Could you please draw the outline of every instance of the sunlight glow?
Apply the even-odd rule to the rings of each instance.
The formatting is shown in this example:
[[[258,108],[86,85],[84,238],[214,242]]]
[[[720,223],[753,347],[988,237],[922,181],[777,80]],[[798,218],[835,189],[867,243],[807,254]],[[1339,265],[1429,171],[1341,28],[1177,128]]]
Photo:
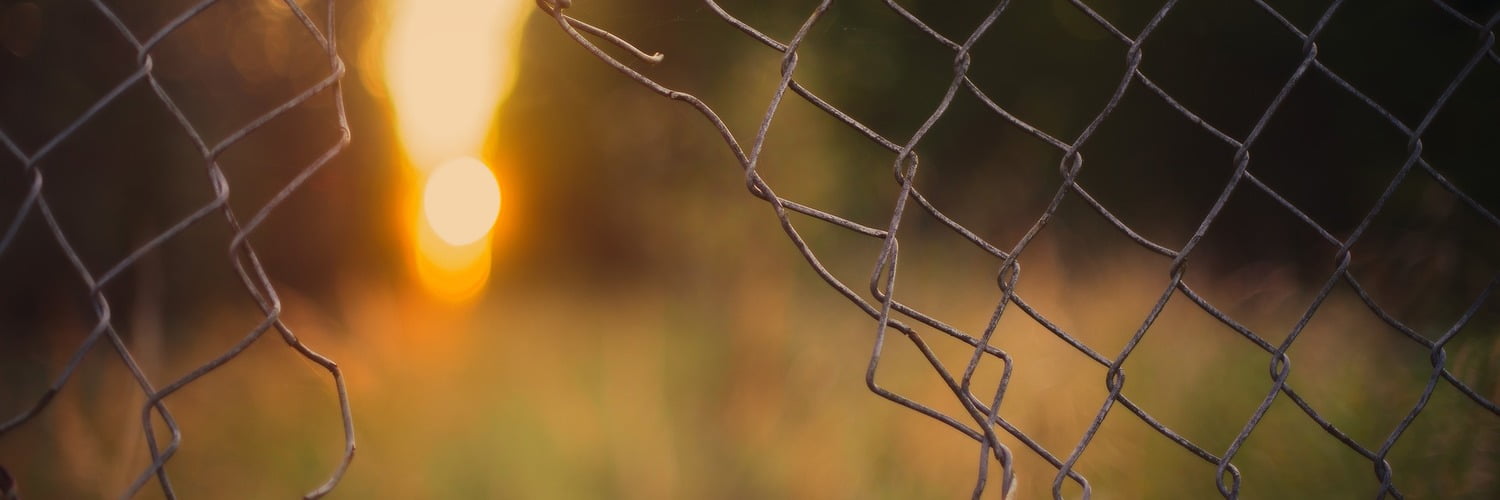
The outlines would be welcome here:
[[[492,234],[501,206],[500,185],[493,171],[483,162],[486,143],[498,107],[514,85],[521,28],[527,14],[536,8],[528,0],[386,0],[388,9],[383,39],[373,46],[382,48],[384,91],[392,103],[397,135],[408,166],[406,199],[400,219],[410,242],[412,271],[431,296],[459,302],[479,294],[491,274]]]
[[[428,224],[423,223],[417,228],[416,247],[414,265],[417,276],[426,291],[434,297],[450,301],[460,301],[472,297],[482,290],[487,282],[491,271],[492,248],[488,239],[480,239],[466,245],[453,245],[441,239]]]
[[[388,30],[385,41],[384,76],[389,96],[395,107],[398,134],[412,163],[420,169],[430,169],[453,157],[476,154],[483,144],[498,105],[514,84],[519,34],[528,7],[535,9],[531,2],[520,0],[388,0],[390,4]]]
[[[443,241],[456,246],[472,243],[488,235],[499,212],[501,200],[500,190],[493,174],[482,162],[473,158],[465,157],[448,161],[429,175],[423,194],[423,212],[425,221]]]

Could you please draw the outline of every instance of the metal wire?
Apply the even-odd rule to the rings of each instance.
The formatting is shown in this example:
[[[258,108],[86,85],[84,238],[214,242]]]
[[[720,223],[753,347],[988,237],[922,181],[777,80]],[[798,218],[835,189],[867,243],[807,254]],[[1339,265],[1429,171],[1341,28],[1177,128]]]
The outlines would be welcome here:
[[[704,0],[708,8],[738,31],[782,55],[779,80],[753,137],[735,136],[713,108],[695,96],[661,84],[602,50],[585,33],[622,47],[639,59],[658,62],[617,36],[562,14],[571,1],[537,0],[537,4],[569,36],[592,55],[658,95],[691,105],[715,128],[744,171],[748,192],[768,203],[786,235],[810,267],[826,283],[876,321],[875,336],[865,379],[869,389],[879,396],[939,421],[978,442],[980,452],[973,498],[984,495],[991,458],[1003,468],[1002,495],[1008,498],[1015,485],[1014,454],[998,439],[1001,432],[1010,436],[1056,468],[1050,491],[1060,499],[1065,481],[1073,481],[1088,499],[1094,490],[1076,465],[1117,403],[1165,438],[1217,468],[1216,487],[1226,499],[1240,496],[1241,474],[1232,461],[1276,400],[1284,396],[1331,436],[1371,462],[1379,485],[1378,497],[1403,497],[1386,456],[1420,414],[1440,382],[1450,385],[1487,412],[1500,417],[1500,408],[1450,372],[1444,347],[1471,320],[1500,282],[1499,274],[1473,299],[1459,319],[1433,342],[1383,309],[1349,270],[1352,248],[1411,174],[1426,175],[1492,227],[1500,230],[1500,218],[1450,181],[1424,158],[1422,138],[1434,119],[1478,65],[1486,60],[1500,65],[1494,41],[1500,11],[1483,21],[1472,19],[1441,0],[1431,3],[1479,35],[1472,53],[1415,125],[1405,122],[1319,60],[1317,40],[1345,2],[1334,0],[1306,33],[1262,0],[1252,2],[1302,42],[1301,59],[1246,135],[1237,137],[1221,130],[1178,101],[1141,70],[1142,45],[1177,5],[1177,0],[1166,0],[1138,33],[1125,33],[1083,0],[1070,0],[1071,5],[1125,46],[1125,69],[1108,100],[1078,135],[1070,140],[1054,137],[996,103],[969,76],[971,49],[1005,12],[1010,0],[1000,0],[964,40],[948,39],[895,0],[883,2],[896,16],[954,53],[952,76],[941,99],[911,136],[899,139],[883,136],[796,82],[797,50],[828,10],[832,0],[819,1],[788,40],[777,40],[736,17],[712,0]],[[1154,242],[1124,223],[1076,181],[1084,163],[1080,150],[1115,111],[1131,85],[1139,85],[1220,142],[1234,148],[1233,173],[1187,242],[1178,249]],[[1310,73],[1319,74],[1355,98],[1407,138],[1406,157],[1375,202],[1346,237],[1339,238],[1250,171],[1250,152],[1296,85]],[[1173,297],[1190,302],[1270,355],[1271,387],[1225,451],[1215,453],[1172,430],[1122,393],[1127,375],[1122,367]],[[1015,291],[1021,274],[1020,257],[1070,196],[1078,198],[1132,242],[1171,261],[1169,282],[1123,348],[1115,353],[1100,352],[1057,325]],[[975,97],[1002,120],[1062,153],[1062,181],[1026,233],[1007,249],[988,241],[936,208],[913,183],[920,161],[914,151],[961,91]],[[1362,445],[1324,417],[1288,384],[1291,367],[1287,352],[1339,282],[1348,285],[1376,317],[1430,353],[1431,373],[1418,401],[1375,450]],[[1187,262],[1234,193],[1245,190],[1260,191],[1336,249],[1336,265],[1283,341],[1275,344],[1208,302],[1184,277]],[[779,196],[758,172],[768,132],[788,90],[895,155],[892,167],[899,190],[886,227],[871,227]],[[1083,355],[1107,369],[1106,396],[1083,434],[1066,454],[1047,449],[1008,421],[998,409],[1011,381],[1013,356],[991,343],[1001,317],[1012,306]],[[1002,293],[983,332],[974,336],[895,299],[901,224],[909,202],[999,261],[996,283]],[[789,216],[793,212],[883,242],[867,284],[873,302],[833,275],[805,240]],[[888,331],[893,329],[914,345],[964,408],[963,415],[950,415],[882,387],[877,377]],[[943,365],[917,328],[920,323],[972,346],[972,354],[961,371]],[[972,392],[974,375],[987,356],[1002,363],[1002,376],[994,393],[985,398]]]
[[[183,433],[167,407],[168,397],[234,359],[269,330],[275,329],[292,350],[327,370],[337,391],[344,436],[344,450],[340,461],[325,482],[306,494],[306,499],[324,496],[337,485],[352,460],[355,448],[353,421],[343,375],[336,363],[306,346],[281,319],[282,304],[249,239],[270,213],[349,144],[350,135],[340,85],[345,72],[335,37],[335,1],[327,2],[326,35],[295,0],[284,1],[304,31],[318,43],[328,64],[326,76],[228,134],[216,143],[210,143],[162,84],[154,69],[153,52],[167,39],[220,0],[201,0],[174,17],[144,40],[131,33],[115,9],[98,0],[90,2],[134,48],[137,68],[37,149],[27,152],[1,129],[0,144],[22,164],[22,175],[30,184],[17,211],[0,237],[0,258],[4,257],[24,223],[39,218],[86,288],[95,314],[93,327],[46,390],[26,410],[0,423],[0,436],[18,430],[43,412],[74,375],[85,357],[104,338],[129,371],[147,400],[141,411],[141,423],[152,460],[121,496],[133,497],[154,478],[166,498],[177,498],[165,466],[183,441]],[[60,224],[44,191],[44,166],[49,155],[133,87],[147,85],[202,156],[214,198],[99,273],[91,273],[68,236],[71,232]],[[149,380],[116,330],[109,300],[103,291],[108,284],[168,241],[217,213],[225,219],[232,230],[227,246],[229,262],[264,318],[235,345],[181,377],[158,387]],[[230,186],[217,158],[262,127],[322,94],[333,99],[339,137],[305,167],[245,221],[229,206]],[[165,446],[159,443],[153,426],[158,420],[171,434]]]

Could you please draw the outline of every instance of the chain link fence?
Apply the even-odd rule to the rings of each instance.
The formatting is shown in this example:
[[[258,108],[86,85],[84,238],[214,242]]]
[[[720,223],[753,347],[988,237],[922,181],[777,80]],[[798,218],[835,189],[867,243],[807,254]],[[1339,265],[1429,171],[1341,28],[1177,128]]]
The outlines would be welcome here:
[[[1471,406],[1486,413],[1486,430],[1500,424],[1500,413],[1486,380],[1466,380],[1453,372],[1447,347],[1459,334],[1485,335],[1467,327],[1480,312],[1495,308],[1490,299],[1500,275],[1482,276],[1482,290],[1467,292],[1449,325],[1428,331],[1398,319],[1351,271],[1352,250],[1382,212],[1392,208],[1398,189],[1418,178],[1435,183],[1470,215],[1482,220],[1472,238],[1492,237],[1500,228],[1494,209],[1459,186],[1424,150],[1424,134],[1460,91],[1477,71],[1500,67],[1494,39],[1500,12],[1491,6],[1456,6],[1440,0],[1429,3],[1438,15],[1472,35],[1458,68],[1437,77],[1443,84],[1414,117],[1404,118],[1320,59],[1319,42],[1347,2],[1335,0],[1299,23],[1264,0],[1249,2],[1259,14],[1274,19],[1281,37],[1300,44],[1300,56],[1286,74],[1258,76],[1280,82],[1246,131],[1237,133],[1197,113],[1142,68],[1147,40],[1164,24],[1181,8],[1177,0],[1167,0],[1132,31],[1096,8],[1100,2],[1073,0],[1062,7],[1082,16],[1114,46],[1126,64],[1111,92],[1076,135],[1062,136],[993,98],[971,74],[986,62],[974,49],[1019,2],[999,1],[956,36],[935,29],[912,2],[884,1],[887,13],[905,23],[906,31],[877,35],[891,39],[919,34],[927,44],[941,44],[953,57],[941,94],[906,93],[901,99],[925,99],[931,106],[909,136],[886,136],[857,118],[879,110],[838,107],[798,80],[799,52],[814,33],[864,28],[838,24],[849,17],[828,18],[833,2],[826,0],[770,29],[741,20],[741,15],[772,19],[748,5],[737,15],[713,0],[704,2],[715,16],[781,59],[771,95],[736,95],[734,105],[763,101],[765,110],[753,132],[738,134],[706,100],[665,85],[644,66],[662,62],[664,55],[640,50],[622,37],[568,15],[569,0],[538,0],[538,5],[566,35],[604,63],[658,95],[693,107],[722,140],[742,169],[749,193],[768,203],[783,231],[813,272],[874,321],[874,341],[865,377],[869,391],[939,422],[973,440],[979,452],[972,497],[1010,497],[1018,481],[1018,454],[1035,454],[1052,466],[1038,477],[1049,477],[1051,495],[1060,499],[1069,490],[1088,498],[1096,492],[1078,462],[1096,445],[1107,417],[1125,412],[1185,452],[1214,467],[1216,490],[1226,498],[1239,498],[1245,480],[1234,460],[1274,405],[1293,405],[1325,433],[1369,463],[1378,498],[1405,497],[1388,457],[1416,420],[1434,413],[1424,412],[1439,386],[1456,389]],[[1226,182],[1211,188],[1217,195],[1183,244],[1167,243],[1150,238],[1117,215],[1120,208],[1103,203],[1080,178],[1086,164],[1081,152],[1104,123],[1117,116],[1126,93],[1145,92],[1234,153],[1221,161],[1230,168]],[[1329,83],[1405,140],[1404,153],[1367,210],[1359,209],[1351,224],[1332,227],[1258,175],[1250,154],[1279,113],[1286,114],[1292,92],[1315,78]],[[1125,365],[1169,304],[1190,303],[1264,353],[1270,385],[1250,415],[1215,415],[1244,421],[1226,447],[1195,441],[1160,421],[1149,407],[1127,396]],[[1082,201],[1118,234],[1170,264],[1165,288],[1139,291],[1157,298],[1118,351],[1101,349],[1020,294],[1022,258],[1055,219],[1065,200]],[[1289,382],[1292,365],[1289,351],[1335,290],[1351,291],[1390,331],[1374,333],[1402,339],[1407,349],[1425,351],[1429,367],[1414,402],[1378,442],[1360,441],[1332,420]],[[1018,239],[998,241],[946,214],[920,186],[918,150],[939,150],[952,142],[932,138],[929,132],[966,101],[1008,124],[995,135],[1019,131],[1061,155],[1050,181],[1051,198]],[[1216,228],[1232,197],[1249,191],[1269,201],[1257,210],[1294,217],[1301,230],[1315,231],[1320,246],[1306,251],[1333,255],[1333,271],[1313,280],[1317,288],[1285,336],[1271,334],[1208,300],[1186,270],[1211,228]],[[788,102],[799,98],[885,150],[897,190],[884,224],[863,224],[832,211],[781,197],[765,177],[768,135],[800,132],[773,126]],[[1012,383],[1013,366],[1033,361],[1008,354],[1001,318],[1022,315],[1104,370],[1105,398],[1089,411],[1091,422],[1071,447],[1045,447],[1030,430],[1014,425],[1000,405]],[[898,299],[897,274],[902,239],[927,236],[904,229],[914,214],[928,217],[992,257],[995,267],[968,271],[993,274],[1000,296],[983,331],[969,332]],[[882,360],[898,338],[911,343],[962,409],[948,412],[882,385]],[[856,284],[837,277],[827,263],[844,257],[819,254],[805,235],[810,224],[823,224],[880,242],[866,282]],[[934,335],[960,340],[972,350],[965,363],[946,365],[934,349]],[[996,386],[981,385],[975,377],[981,366],[997,364],[1002,373]],[[837,78],[896,78],[907,71],[899,68]],[[1094,169],[1109,169],[1112,158],[1090,158]],[[983,169],[1021,168],[968,159]],[[1221,90],[1221,101],[1252,98]],[[1494,87],[1471,89],[1493,100]],[[1049,50],[1042,45],[1006,48],[1025,51]],[[1490,164],[1493,158],[1479,157],[1468,161]],[[773,37],[766,30],[787,32],[789,36]],[[1408,438],[1404,446],[1427,446]],[[995,486],[993,466],[1002,470]],[[1483,459],[1467,466],[1484,468]],[[1085,309],[1100,304],[1074,303]],[[1494,141],[1481,135],[1471,141]]]
[[[185,86],[179,60],[160,65],[162,47],[176,43],[175,54],[207,40],[224,40],[229,30],[204,35],[206,11],[221,15],[229,2],[205,0],[186,5],[120,5],[94,0],[86,2],[5,2],[4,48],[20,58],[45,42],[87,39],[82,48],[103,50],[72,56],[83,62],[85,77],[110,64],[127,64],[130,70],[101,93],[87,96],[87,106],[54,131],[43,124],[51,114],[20,115],[20,123],[0,123],[0,146],[22,168],[3,173],[0,183],[22,187],[19,205],[4,207],[4,230],[0,232],[0,261],[36,256],[14,251],[28,235],[47,238],[72,269],[72,277],[50,276],[43,280],[74,280],[86,287],[92,326],[42,393],[33,394],[18,414],[4,415],[0,423],[0,437],[38,427],[37,420],[69,385],[90,352],[106,348],[126,367],[146,402],[140,410],[140,429],[150,453],[150,463],[121,495],[131,498],[154,482],[166,498],[177,497],[166,467],[191,429],[180,428],[170,409],[172,396],[234,360],[268,332],[276,332],[289,349],[326,370],[337,391],[344,443],[342,458],[324,481],[305,495],[312,499],[329,493],[344,475],[355,450],[353,422],[343,376],[337,364],[305,345],[282,319],[282,302],[251,240],[271,214],[346,147],[350,138],[341,85],[345,70],[335,38],[335,2],[326,2],[326,9],[304,9],[304,2],[263,3],[250,7],[285,18],[287,37],[305,37],[319,47],[318,51],[296,59],[321,63],[316,80],[257,110],[247,120],[225,112],[244,102],[253,102],[253,92],[230,93],[205,116],[193,105],[222,88],[237,88],[224,80],[254,77],[275,81],[278,74],[262,68],[218,75]],[[191,229],[218,220],[227,225],[229,236],[213,245],[225,245],[228,262],[263,319],[246,329],[238,342],[177,378],[151,381],[121,332],[124,328],[106,290]],[[46,181],[50,172],[68,167],[58,150],[104,143],[83,130],[104,125],[115,128],[107,133],[151,139],[171,135],[190,141],[207,182],[195,188],[211,193],[209,200],[169,224],[121,257],[105,262],[84,257],[91,251],[75,242],[95,240],[92,233],[109,232],[113,213],[142,210],[148,199],[130,199],[87,215],[92,224],[65,224],[59,211],[77,209],[52,199]],[[220,158],[280,118],[309,108],[329,110],[321,126],[338,132],[315,159],[296,167],[296,174],[263,203],[248,212],[231,207],[231,185]],[[118,107],[141,111],[130,99],[142,92],[176,122],[167,127],[139,130],[140,116],[124,122],[99,118]],[[15,483],[26,484],[27,477],[0,472],[5,499],[13,498]],[[64,109],[72,103],[47,104],[50,93],[39,92],[22,100],[37,101],[44,111]],[[146,198],[170,196],[172,185],[153,185]],[[93,183],[111,183],[110,171],[89,172]],[[65,80],[39,82],[39,86],[72,89]],[[0,74],[0,81],[8,85],[23,81],[16,75]],[[257,19],[245,16],[234,20],[258,30]],[[152,165],[150,170],[123,175],[143,177],[167,167]],[[31,66],[54,70],[62,61],[52,60]],[[46,337],[49,332],[4,332],[12,335]],[[95,158],[101,163],[122,163],[122,158]],[[227,63],[230,56],[208,56]]]
[[[709,0],[706,9],[781,61],[772,92],[752,134],[737,134],[705,100],[662,84],[635,65],[663,63],[664,55],[644,52],[614,33],[568,16],[569,0],[538,0],[539,9],[595,57],[664,98],[686,103],[705,118],[742,167],[750,194],[768,203],[780,227],[816,275],[875,323],[865,382],[874,394],[931,419],[973,441],[978,451],[972,496],[1013,497],[1020,477],[1047,478],[1052,496],[1096,494],[1083,458],[1110,435],[1105,422],[1112,415],[1139,421],[1175,448],[1214,470],[1213,484],[1226,499],[1242,496],[1242,484],[1271,479],[1244,475],[1235,461],[1274,406],[1292,405],[1326,435],[1369,464],[1377,497],[1418,496],[1400,487],[1401,470],[1388,459],[1397,447],[1423,446],[1409,431],[1418,420],[1436,418],[1429,404],[1439,390],[1453,390],[1494,429],[1500,422],[1493,381],[1468,377],[1453,368],[1455,339],[1485,335],[1477,319],[1495,307],[1491,296],[1500,276],[1488,274],[1454,306],[1447,324],[1435,329],[1404,320],[1352,271],[1355,246],[1366,240],[1379,215],[1402,209],[1397,192],[1418,180],[1435,184],[1478,224],[1474,239],[1500,234],[1491,198],[1473,194],[1489,187],[1459,180],[1423,146],[1437,118],[1462,92],[1489,80],[1474,75],[1500,67],[1495,41],[1500,11],[1431,0],[1434,11],[1472,36],[1459,64],[1415,113],[1363,89],[1321,57],[1318,44],[1347,3],[1335,0],[1304,20],[1264,0],[1247,2],[1278,25],[1278,35],[1300,46],[1299,56],[1285,74],[1274,75],[1276,88],[1245,129],[1221,124],[1149,74],[1143,63],[1148,39],[1185,7],[1169,0],[1136,22],[1125,22],[1091,1],[1073,0],[1064,7],[1087,20],[1119,52],[1125,70],[1076,133],[1060,134],[1049,120],[1001,103],[973,74],[987,62],[976,49],[1016,7],[1009,1],[998,2],[957,37],[914,6],[886,0],[886,13],[925,43],[942,47],[953,59],[941,93],[926,97],[914,92],[905,99],[933,101],[906,136],[887,134],[857,118],[870,110],[837,106],[798,81],[799,54],[816,31],[831,25],[829,0],[798,16],[795,29],[782,40]],[[55,129],[0,122],[1,165],[17,164],[0,187],[16,187],[19,203],[1,208],[0,263],[31,256],[16,250],[35,234],[47,240],[48,252],[64,260],[92,312],[87,332],[39,394],[2,394],[5,401],[26,400],[15,415],[0,415],[0,438],[34,429],[94,350],[107,350],[128,371],[143,400],[140,428],[150,459],[122,494],[131,498],[154,484],[166,498],[176,498],[167,467],[190,430],[180,427],[170,411],[173,396],[229,363],[274,329],[291,351],[326,370],[336,389],[344,443],[341,461],[306,497],[322,497],[338,484],[353,457],[355,430],[340,367],[301,342],[282,318],[282,303],[252,242],[258,228],[318,171],[345,150],[350,138],[341,85],[345,70],[335,39],[334,1],[321,13],[293,0],[281,3],[294,28],[286,34],[309,38],[320,49],[303,57],[321,63],[316,79],[252,113],[248,119],[196,115],[184,102],[203,99],[165,74],[172,70],[157,60],[164,44],[188,38],[190,27],[223,1],[205,0],[172,10],[147,30],[130,21],[132,9],[92,0],[74,5],[101,19],[110,36],[128,48],[119,56],[131,68]],[[140,92],[170,117],[174,128],[130,131],[137,134],[170,135],[189,141],[209,183],[194,187],[210,197],[122,254],[101,260],[77,242],[101,227],[68,224],[46,178],[60,167],[59,152],[87,141],[90,126],[128,127],[100,117],[134,93]],[[106,289],[148,263],[165,246],[211,220],[227,226],[227,262],[261,318],[236,343],[174,379],[153,381],[126,337]],[[1291,110],[1294,91],[1315,78],[1330,84],[1406,142],[1394,169],[1381,182],[1370,207],[1336,228],[1254,169],[1251,154],[1277,127],[1272,119]],[[1120,214],[1125,208],[1104,200],[1085,174],[1110,166],[1111,158],[1082,157],[1106,123],[1119,121],[1130,92],[1144,93],[1233,153],[1221,161],[1227,176],[1184,241],[1167,243]],[[1215,415],[1244,421],[1225,446],[1196,439],[1158,417],[1163,412],[1128,395],[1126,363],[1153,332],[1171,303],[1202,311],[1261,354],[1270,376],[1250,415]],[[1154,301],[1116,349],[1069,325],[1022,292],[1022,255],[1037,256],[1037,241],[1054,228],[1067,203],[1081,203],[1121,238],[1166,264],[1165,287],[1149,289]],[[1389,331],[1376,332],[1423,356],[1428,367],[1398,422],[1374,442],[1360,439],[1292,383],[1292,348],[1315,317],[1326,317],[1330,295],[1349,292]],[[1059,157],[1044,205],[1015,239],[999,239],[944,210],[919,178],[919,154],[941,149],[933,133],[940,121],[971,105]],[[1319,253],[1333,256],[1332,271],[1320,276],[1288,332],[1270,332],[1209,299],[1188,271],[1191,256],[1202,262],[1211,229],[1222,227],[1233,198],[1249,191],[1267,200],[1262,210],[1290,218],[1317,237]],[[791,93],[886,152],[896,192],[884,224],[872,224],[778,195],[765,176],[769,135],[791,132],[772,126]],[[1087,409],[1087,426],[1069,448],[1044,445],[1040,431],[1017,424],[1002,403],[1022,378],[1016,366],[1034,362],[1008,347],[1007,326],[1020,317],[1104,372],[1103,399]],[[937,314],[897,298],[902,235],[910,247],[927,235],[910,228],[916,216],[927,219],[989,257],[992,267],[970,271],[992,276],[999,295],[981,331],[967,331]],[[233,208],[223,156],[286,116],[309,110],[330,112],[323,126],[339,132],[250,213]],[[832,228],[879,244],[867,281],[852,285],[826,264],[847,259],[815,250],[806,216],[820,229]],[[916,352],[952,398],[952,404],[930,402],[884,385],[882,360],[900,347]],[[0,49],[26,53],[37,36],[17,27],[38,15],[31,2],[0,2],[7,15]],[[952,340],[967,346],[962,363],[945,362],[937,343]],[[0,464],[0,492],[13,497],[16,478]],[[1020,464],[1033,457],[1051,466],[1044,471],[1024,470]],[[609,54],[618,49],[630,55],[629,64]],[[981,373],[999,372],[992,386]],[[911,347],[886,344],[900,338]]]

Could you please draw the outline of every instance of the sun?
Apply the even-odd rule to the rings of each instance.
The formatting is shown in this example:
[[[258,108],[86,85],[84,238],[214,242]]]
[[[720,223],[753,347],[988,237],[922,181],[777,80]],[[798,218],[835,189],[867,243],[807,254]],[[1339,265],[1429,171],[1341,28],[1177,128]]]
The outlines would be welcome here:
[[[371,86],[389,99],[402,170],[397,222],[408,243],[414,275],[432,295],[461,304],[480,294],[488,280],[497,225],[507,227],[507,222],[497,221],[501,207],[501,190],[490,164],[503,168],[516,162],[509,152],[488,147],[498,107],[509,94],[517,78],[521,32],[536,8],[527,0],[384,0],[387,18],[372,32],[371,50],[360,55],[381,71],[365,73],[380,78]]]
[[[485,237],[489,234],[499,213],[501,201],[501,192],[494,175],[484,163],[472,157],[462,157],[447,161],[431,172],[426,182],[422,197],[423,216],[426,222],[436,235],[446,243],[456,246],[468,245]]]

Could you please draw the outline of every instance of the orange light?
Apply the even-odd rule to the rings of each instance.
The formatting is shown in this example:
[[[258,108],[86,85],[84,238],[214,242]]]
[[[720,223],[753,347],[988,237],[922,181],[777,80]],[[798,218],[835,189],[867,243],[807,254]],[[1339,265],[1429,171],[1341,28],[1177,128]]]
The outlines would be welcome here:
[[[423,213],[425,222],[443,241],[456,246],[468,245],[488,235],[499,212],[501,200],[500,189],[492,172],[479,160],[467,157],[448,161],[429,174],[423,193]]]
[[[389,27],[384,42],[384,73],[385,85],[396,112],[398,134],[414,166],[427,171],[451,158],[479,153],[498,105],[514,84],[521,23],[532,2],[519,0],[389,0]]]
[[[414,256],[415,271],[424,288],[433,296],[449,301],[458,302],[477,295],[487,282],[491,269],[491,243],[486,239],[480,239],[465,245],[452,245],[445,241],[423,222],[418,228]]]
[[[493,172],[480,159],[497,107],[514,85],[522,20],[534,8],[528,0],[387,0],[388,22],[381,41],[371,45],[382,48],[384,90],[393,105],[397,134],[412,171],[402,218],[411,243],[413,272],[430,295],[457,302],[477,295],[487,282],[491,271],[491,234],[501,206],[501,190]]]

